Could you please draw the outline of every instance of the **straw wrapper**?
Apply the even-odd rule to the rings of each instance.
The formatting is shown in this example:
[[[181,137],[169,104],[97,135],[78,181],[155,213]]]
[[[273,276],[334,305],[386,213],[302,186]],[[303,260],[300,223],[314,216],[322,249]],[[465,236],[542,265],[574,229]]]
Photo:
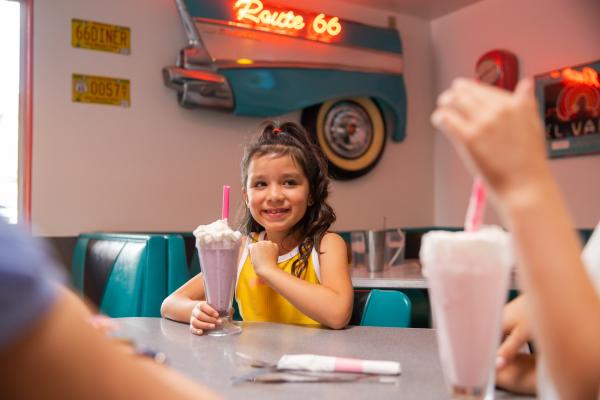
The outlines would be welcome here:
[[[316,372],[343,372],[372,374],[391,375],[397,375],[401,374],[401,366],[399,362],[374,360],[366,360],[305,354],[299,354],[295,355],[283,355],[277,363],[277,370],[302,370]]]

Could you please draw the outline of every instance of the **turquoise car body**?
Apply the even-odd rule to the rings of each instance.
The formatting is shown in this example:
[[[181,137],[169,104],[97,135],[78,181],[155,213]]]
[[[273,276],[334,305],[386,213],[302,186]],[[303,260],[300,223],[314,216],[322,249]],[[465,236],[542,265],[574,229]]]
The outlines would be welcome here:
[[[235,63],[236,55],[227,59],[214,57],[202,31],[202,26],[210,26],[218,30],[239,29],[248,32],[248,28],[233,26],[228,22],[234,19],[231,2],[219,0],[184,0],[185,9],[199,35],[193,46],[203,46],[212,61],[209,65],[197,65],[193,67],[210,74],[224,78],[224,84],[231,93],[232,99],[228,106],[222,107],[238,115],[271,117],[307,108],[330,100],[360,97],[367,97],[374,100],[382,113],[386,126],[386,130],[394,141],[399,142],[405,139],[407,98],[403,74],[401,68],[402,45],[398,31],[394,28],[375,27],[353,22],[345,21],[343,39],[330,45],[363,52],[363,56],[342,63],[315,60],[309,50],[305,56],[306,61],[288,60],[263,62],[259,60],[246,64]],[[392,55],[401,61],[399,66],[377,68],[361,66],[360,62],[383,54]],[[181,91],[181,83],[175,76],[165,74],[165,83]],[[290,38],[290,46],[294,46],[295,41],[304,39]]]

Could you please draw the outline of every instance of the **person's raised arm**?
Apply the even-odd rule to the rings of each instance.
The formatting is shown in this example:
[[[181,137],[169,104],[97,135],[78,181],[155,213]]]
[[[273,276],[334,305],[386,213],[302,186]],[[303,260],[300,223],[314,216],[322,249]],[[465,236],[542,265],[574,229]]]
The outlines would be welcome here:
[[[91,314],[76,296],[66,290],[62,290],[47,314],[39,316],[39,321],[24,335],[0,356],[0,375],[2,379],[2,397],[13,399],[64,399],[68,398],[125,399],[139,398],[148,399],[215,399],[216,395],[166,367],[144,357],[137,356],[116,344],[109,338],[103,335],[88,322]]]
[[[597,397],[600,380],[600,300],[585,271],[580,258],[581,247],[557,185],[552,176],[545,152],[543,129],[537,112],[531,79],[522,81],[513,94],[469,80],[455,80],[451,88],[438,98],[438,108],[432,116],[434,125],[447,133],[468,166],[476,173],[482,175],[495,198],[496,204],[513,235],[527,299],[534,337],[547,362],[550,373],[561,396],[570,399]]]
[[[353,300],[353,290],[348,268],[346,244],[340,236],[334,233],[326,233],[322,240],[319,259],[320,263],[321,279],[320,285],[312,284],[289,274],[277,268],[275,264],[278,248],[276,244],[266,241],[254,243],[250,246],[250,254],[255,272],[299,310],[306,315],[324,325],[334,329],[340,329],[346,326],[351,317]]]

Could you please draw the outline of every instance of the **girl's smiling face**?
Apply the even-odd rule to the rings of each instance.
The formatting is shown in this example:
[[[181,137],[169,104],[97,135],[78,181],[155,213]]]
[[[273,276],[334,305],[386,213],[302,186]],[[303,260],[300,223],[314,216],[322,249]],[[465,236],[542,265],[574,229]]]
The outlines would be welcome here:
[[[244,189],[244,198],[252,216],[268,232],[276,232],[285,234],[301,220],[304,215],[309,204],[309,183],[301,168],[297,165],[289,154],[281,155],[267,154],[253,157],[249,163],[247,183]]]

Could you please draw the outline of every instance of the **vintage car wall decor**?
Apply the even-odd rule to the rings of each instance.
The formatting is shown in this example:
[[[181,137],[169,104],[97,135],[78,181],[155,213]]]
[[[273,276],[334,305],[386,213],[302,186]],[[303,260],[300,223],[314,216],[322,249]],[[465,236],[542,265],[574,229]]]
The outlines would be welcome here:
[[[382,156],[388,135],[397,143],[405,138],[406,116],[406,94],[403,76],[402,44],[396,28],[375,27],[340,19],[335,16],[297,10],[256,0],[175,0],[188,38],[188,45],[180,51],[176,65],[163,68],[164,84],[176,90],[179,103],[186,108],[209,107],[223,109],[239,115],[271,117],[302,109],[301,123],[312,133],[328,159],[333,178],[352,179],[363,175],[372,169]]]

